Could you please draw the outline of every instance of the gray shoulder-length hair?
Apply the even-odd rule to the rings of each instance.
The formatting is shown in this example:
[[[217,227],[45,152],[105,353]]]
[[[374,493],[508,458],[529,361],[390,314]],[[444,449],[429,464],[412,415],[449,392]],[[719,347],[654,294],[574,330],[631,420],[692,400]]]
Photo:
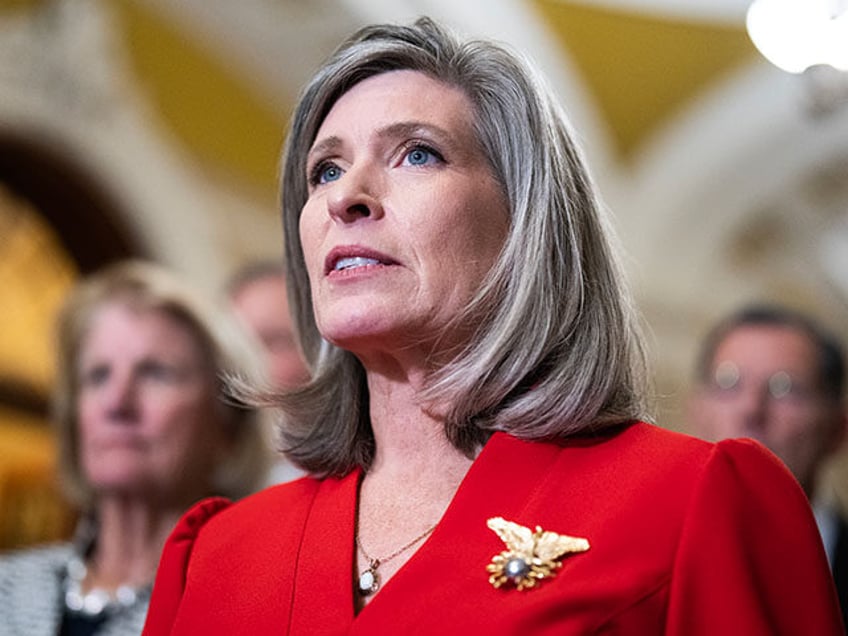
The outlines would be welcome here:
[[[51,408],[57,438],[60,485],[70,500],[88,512],[94,504],[94,495],[80,465],[78,413],[79,383],[79,359],[94,316],[101,307],[112,302],[124,303],[140,310],[162,312],[184,325],[199,344],[205,358],[206,370],[217,385],[232,443],[230,453],[221,460],[211,480],[213,491],[206,494],[239,498],[251,493],[263,484],[272,459],[269,434],[261,412],[238,404],[229,397],[227,378],[235,375],[258,384],[264,380],[264,369],[260,350],[223,309],[217,310],[212,302],[197,293],[167,269],[149,262],[130,260],[111,265],[82,280],[69,294],[57,319],[57,364]]]
[[[309,194],[305,160],[322,122],[340,96],[365,78],[395,70],[416,70],[464,92],[473,106],[476,136],[509,203],[510,229],[499,257],[476,296],[455,324],[468,324],[470,316],[478,326],[466,344],[449,363],[433,370],[421,398],[424,406],[437,408],[451,443],[470,456],[497,430],[525,439],[552,439],[594,432],[646,416],[646,363],[638,319],[614,252],[612,231],[564,114],[543,79],[518,55],[491,41],[463,40],[428,18],[421,18],[411,26],[379,25],[365,27],[346,40],[305,87],[293,116],[283,156],[282,205],[289,295],[303,349],[314,372],[313,381],[302,390],[276,397],[283,411],[282,449],[301,467],[318,474],[344,474],[357,465],[367,469],[375,453],[364,369],[355,357],[323,340],[314,321],[311,292],[298,230],[300,214]]]

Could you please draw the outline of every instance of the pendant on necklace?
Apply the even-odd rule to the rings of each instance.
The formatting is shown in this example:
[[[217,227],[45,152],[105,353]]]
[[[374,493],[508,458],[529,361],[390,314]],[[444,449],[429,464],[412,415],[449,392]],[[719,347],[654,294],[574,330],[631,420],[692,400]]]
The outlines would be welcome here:
[[[377,570],[380,564],[379,560],[372,560],[369,564],[368,568],[360,574],[358,583],[359,591],[362,596],[368,596],[374,593],[379,589],[380,583],[380,579]]]

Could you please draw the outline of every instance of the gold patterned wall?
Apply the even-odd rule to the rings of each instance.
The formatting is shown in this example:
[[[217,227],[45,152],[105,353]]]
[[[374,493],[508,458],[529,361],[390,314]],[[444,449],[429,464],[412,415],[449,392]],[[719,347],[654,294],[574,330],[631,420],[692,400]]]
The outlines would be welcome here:
[[[48,391],[52,377],[52,335],[54,316],[66,293],[78,276],[74,264],[51,229],[27,202],[17,198],[6,189],[0,189],[0,306],[2,310],[2,327],[0,331],[0,379],[12,380],[44,393]]]
[[[0,378],[7,396],[14,401],[16,388],[44,398],[48,394],[53,374],[52,332],[56,312],[66,293],[78,275],[74,265],[50,227],[28,203],[0,185],[0,305],[2,312],[0,322]],[[55,478],[56,453],[52,431],[46,424],[44,417],[0,403],[0,511],[0,550],[66,538],[73,529],[74,512],[62,501]]]

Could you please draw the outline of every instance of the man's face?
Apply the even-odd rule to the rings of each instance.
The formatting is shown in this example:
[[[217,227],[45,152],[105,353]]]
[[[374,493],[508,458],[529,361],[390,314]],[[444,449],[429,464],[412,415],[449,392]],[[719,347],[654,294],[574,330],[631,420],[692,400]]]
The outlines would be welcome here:
[[[256,335],[264,347],[271,381],[279,388],[290,388],[306,382],[309,378],[309,373],[296,341],[292,317],[290,316],[284,276],[280,275],[262,277],[245,284],[232,299],[232,306],[236,314],[240,318],[250,331]]]
[[[821,462],[838,446],[843,434],[845,419],[841,403],[823,392],[819,364],[818,351],[814,343],[804,332],[789,326],[765,325],[743,325],[727,334],[717,348],[705,382],[701,384],[691,403],[690,418],[696,434],[714,441],[729,438],[749,437],[760,441],[782,459],[810,496],[814,487],[815,476]]]

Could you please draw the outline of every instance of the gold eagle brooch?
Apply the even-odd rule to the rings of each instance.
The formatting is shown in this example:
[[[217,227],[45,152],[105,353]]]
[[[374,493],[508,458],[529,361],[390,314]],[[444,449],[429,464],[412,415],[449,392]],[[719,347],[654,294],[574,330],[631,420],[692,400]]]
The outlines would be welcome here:
[[[500,517],[495,517],[487,520],[487,526],[496,533],[506,545],[507,549],[494,557],[487,567],[489,574],[489,581],[496,589],[507,583],[511,583],[520,591],[534,587],[543,579],[553,577],[561,565],[560,559],[564,554],[588,551],[590,546],[588,540],[543,530],[537,525],[535,531]]]

